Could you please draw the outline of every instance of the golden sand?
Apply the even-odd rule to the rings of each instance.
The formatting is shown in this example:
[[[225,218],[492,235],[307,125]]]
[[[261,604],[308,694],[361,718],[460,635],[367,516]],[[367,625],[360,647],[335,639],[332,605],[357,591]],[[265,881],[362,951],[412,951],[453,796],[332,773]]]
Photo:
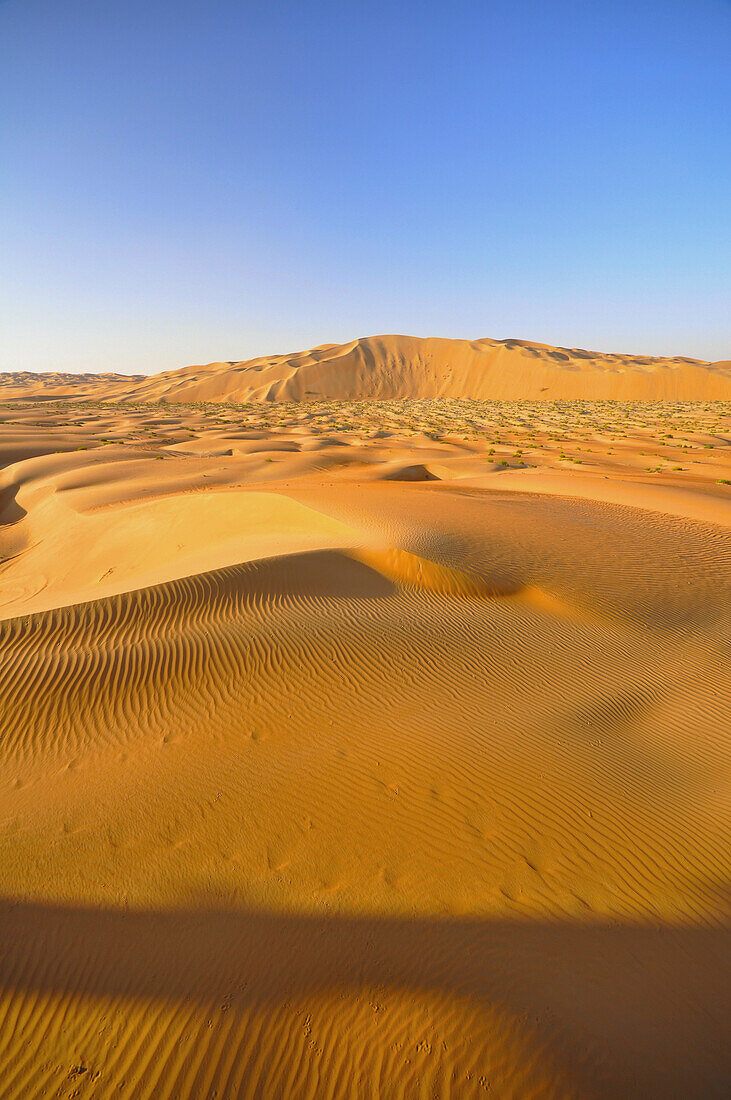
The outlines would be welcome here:
[[[538,401],[549,400],[696,401],[731,400],[731,360],[713,363],[682,357],[652,357],[561,348],[519,340],[463,340],[387,335],[358,339],[342,345],[327,344],[306,351],[187,367],[150,376],[40,374],[0,374],[0,400],[36,395],[110,401],[233,402],[337,400],[458,399]]]
[[[25,401],[0,407],[0,852],[0,1094],[4,1097],[718,1097],[728,1094],[731,957],[728,929],[731,651],[731,405],[720,401],[641,403],[438,401],[170,406],[118,401]],[[722,372],[686,363],[676,377]],[[537,356],[530,369],[562,371]]]

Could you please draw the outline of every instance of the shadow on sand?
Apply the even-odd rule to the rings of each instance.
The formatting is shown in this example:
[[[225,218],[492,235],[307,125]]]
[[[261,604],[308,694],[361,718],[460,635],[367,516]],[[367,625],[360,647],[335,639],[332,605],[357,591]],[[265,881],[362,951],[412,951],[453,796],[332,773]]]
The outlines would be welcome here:
[[[232,1008],[250,1012],[326,991],[347,994],[374,987],[412,995],[435,994],[495,1006],[528,1023],[546,1049],[554,1049],[564,1063],[586,1062],[587,1049],[600,1075],[587,1083],[582,1095],[707,1097],[727,1094],[731,1076],[728,1038],[731,1015],[731,938],[725,929],[505,922],[475,919],[420,919],[329,917],[196,909],[163,912],[103,910],[5,901],[0,906],[0,982],[5,991],[113,996],[207,1003],[229,997]]]

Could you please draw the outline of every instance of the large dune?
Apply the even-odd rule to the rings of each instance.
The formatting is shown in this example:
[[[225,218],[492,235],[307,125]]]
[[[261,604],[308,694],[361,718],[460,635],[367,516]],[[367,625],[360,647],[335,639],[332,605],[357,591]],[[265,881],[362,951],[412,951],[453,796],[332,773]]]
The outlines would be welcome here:
[[[450,398],[513,400],[660,400],[705,401],[731,398],[731,362],[710,363],[686,358],[656,358],[551,347],[517,340],[456,340],[389,335],[359,339],[343,345],[325,345],[301,353],[269,356],[242,362],[211,363],[145,377],[125,377],[116,375],[0,374],[0,399],[68,397],[118,401],[221,402]]]
[[[0,1096],[170,1100],[250,1098],[711,1098],[729,1095],[730,917],[731,476],[729,410],[722,405],[509,405],[444,402],[324,404],[243,408],[24,403],[0,409]],[[368,376],[361,347],[350,347],[347,374]]]

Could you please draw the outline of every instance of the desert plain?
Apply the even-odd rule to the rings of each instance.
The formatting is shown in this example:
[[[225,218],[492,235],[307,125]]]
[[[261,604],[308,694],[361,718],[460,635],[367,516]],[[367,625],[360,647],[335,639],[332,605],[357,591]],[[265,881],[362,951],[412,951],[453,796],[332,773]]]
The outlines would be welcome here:
[[[381,342],[144,378],[5,375],[0,384],[0,1089],[1,1097],[711,1097],[728,1095],[730,994],[731,380],[728,364],[610,358],[528,344],[413,349]]]

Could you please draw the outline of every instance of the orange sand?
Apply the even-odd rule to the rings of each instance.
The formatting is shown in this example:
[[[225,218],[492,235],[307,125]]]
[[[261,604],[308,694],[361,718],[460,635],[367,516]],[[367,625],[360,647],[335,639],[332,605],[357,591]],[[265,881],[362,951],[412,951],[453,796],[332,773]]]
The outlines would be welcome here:
[[[731,407],[720,402],[678,404],[416,402],[177,406],[29,401],[0,408],[0,697],[2,704],[0,819],[0,1094],[4,1097],[721,1097],[728,1092],[730,755]],[[722,379],[724,373],[696,363],[674,369]],[[540,351],[530,370],[557,371]]]
[[[325,345],[302,352],[261,357],[252,360],[191,366],[150,376],[39,374],[0,374],[0,399],[66,397],[103,401],[232,402],[388,399],[486,399],[530,401],[548,400],[699,401],[731,399],[731,361],[712,363],[681,357],[663,358],[559,348],[518,340],[457,340],[388,335],[355,340],[343,345]]]

